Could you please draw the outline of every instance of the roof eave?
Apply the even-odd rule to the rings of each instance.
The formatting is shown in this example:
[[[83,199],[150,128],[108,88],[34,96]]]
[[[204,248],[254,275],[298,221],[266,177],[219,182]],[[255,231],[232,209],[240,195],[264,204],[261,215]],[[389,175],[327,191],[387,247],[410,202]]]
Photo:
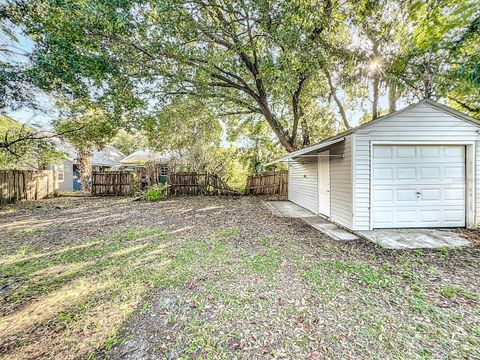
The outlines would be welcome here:
[[[325,141],[290,153],[265,164],[263,166],[269,166],[281,162],[285,162],[306,154],[313,152],[318,152],[318,150],[324,149],[329,147],[340,142],[345,141],[345,137],[351,132],[347,131],[333,138],[331,138]]]

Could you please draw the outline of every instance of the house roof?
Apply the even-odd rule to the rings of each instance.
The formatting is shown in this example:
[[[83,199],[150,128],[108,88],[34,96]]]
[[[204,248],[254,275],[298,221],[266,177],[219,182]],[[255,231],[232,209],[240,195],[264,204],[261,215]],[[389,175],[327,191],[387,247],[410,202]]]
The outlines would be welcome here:
[[[119,150],[113,146],[107,145],[105,148],[99,151],[97,150],[93,152],[92,159],[92,166],[112,166],[116,164],[120,161],[125,157],[123,153]]]
[[[95,149],[92,154],[92,166],[112,166],[116,164],[125,157],[123,153],[119,150],[113,146],[107,144],[103,149],[99,150]],[[53,136],[47,139],[57,150],[63,152],[69,160],[76,161],[78,157],[78,152],[74,146],[68,141],[57,136]]]
[[[156,152],[147,149],[145,150],[138,150],[119,161],[120,165],[143,165],[148,162],[159,162],[157,163],[169,161],[171,159],[171,155],[165,151],[164,153]]]
[[[350,129],[313,145],[290,153],[282,157],[276,159],[264,165],[267,166],[290,159],[328,147],[334,144],[345,140],[345,136],[357,132],[358,130],[366,128],[380,121],[385,120],[401,113],[412,109],[422,104],[427,104],[435,108],[474,125],[480,127],[480,121],[472,117],[452,108],[429,99],[425,99],[399,110],[383,116],[371,121]]]

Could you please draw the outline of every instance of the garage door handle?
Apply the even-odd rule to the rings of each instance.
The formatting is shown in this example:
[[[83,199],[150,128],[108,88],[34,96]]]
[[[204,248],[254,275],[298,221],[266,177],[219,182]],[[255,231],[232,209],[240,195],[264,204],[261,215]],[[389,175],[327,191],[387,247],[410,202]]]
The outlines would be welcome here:
[[[419,195],[422,193],[417,191],[416,194]]]

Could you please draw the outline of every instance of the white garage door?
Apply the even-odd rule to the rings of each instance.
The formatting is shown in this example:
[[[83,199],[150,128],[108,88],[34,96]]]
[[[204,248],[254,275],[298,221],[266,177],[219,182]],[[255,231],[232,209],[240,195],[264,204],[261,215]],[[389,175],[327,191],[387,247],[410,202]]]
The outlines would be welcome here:
[[[389,145],[374,145],[373,150],[372,191],[372,228],[446,227],[465,227],[465,146],[426,146],[404,145],[395,146]]]

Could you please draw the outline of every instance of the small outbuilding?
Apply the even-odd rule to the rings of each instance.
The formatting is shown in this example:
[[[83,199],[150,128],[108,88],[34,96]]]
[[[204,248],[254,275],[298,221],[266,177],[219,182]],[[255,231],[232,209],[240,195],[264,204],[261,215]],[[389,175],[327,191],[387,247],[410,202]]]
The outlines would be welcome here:
[[[459,227],[475,228],[480,219],[480,155],[480,121],[439,103],[429,100],[423,100],[415,104],[352,129],[314,145],[291,153],[277,161],[288,161],[289,173],[288,196],[289,200],[303,207],[351,230],[370,230],[378,228],[406,228]]]

